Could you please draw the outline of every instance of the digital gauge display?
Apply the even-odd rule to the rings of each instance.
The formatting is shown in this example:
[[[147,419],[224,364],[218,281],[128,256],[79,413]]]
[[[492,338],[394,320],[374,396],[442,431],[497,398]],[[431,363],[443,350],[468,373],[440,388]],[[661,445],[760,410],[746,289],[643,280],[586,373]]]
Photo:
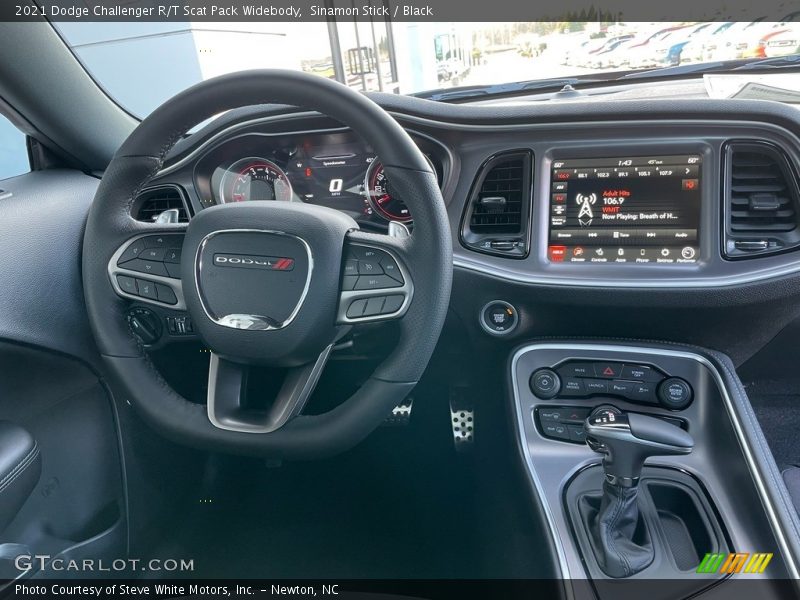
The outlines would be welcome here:
[[[292,186],[285,172],[273,162],[262,158],[252,157],[238,161],[228,169],[222,180],[220,192],[220,198],[222,203],[249,201],[267,201],[271,200],[292,201]]]

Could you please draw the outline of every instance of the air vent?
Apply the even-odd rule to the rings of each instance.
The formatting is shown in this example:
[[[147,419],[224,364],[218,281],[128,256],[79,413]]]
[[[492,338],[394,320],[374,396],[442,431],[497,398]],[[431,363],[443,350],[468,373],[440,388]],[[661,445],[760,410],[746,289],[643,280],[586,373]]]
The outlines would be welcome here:
[[[153,222],[163,212],[170,209],[177,209],[179,217],[178,221],[184,223],[189,221],[188,214],[181,190],[173,186],[165,186],[161,187],[146,189],[138,195],[134,204],[134,213],[138,221]]]
[[[771,144],[763,142],[735,142],[728,145],[726,151],[726,255],[731,259],[783,251],[800,245],[800,231],[797,212],[800,208],[800,192],[794,170],[783,152]]]
[[[531,198],[532,166],[532,154],[526,151],[515,151],[497,155],[488,160],[480,169],[472,189],[462,225],[461,240],[466,247],[481,252],[517,258],[521,258],[527,255],[528,224]]]

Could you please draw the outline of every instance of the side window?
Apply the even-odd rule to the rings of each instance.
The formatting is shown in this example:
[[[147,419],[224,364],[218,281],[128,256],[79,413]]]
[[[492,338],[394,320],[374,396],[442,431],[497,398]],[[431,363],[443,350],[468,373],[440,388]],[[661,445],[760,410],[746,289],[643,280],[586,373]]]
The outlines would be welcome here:
[[[30,168],[25,135],[21,132],[4,116],[0,114],[0,180],[6,179],[15,176],[29,172]]]

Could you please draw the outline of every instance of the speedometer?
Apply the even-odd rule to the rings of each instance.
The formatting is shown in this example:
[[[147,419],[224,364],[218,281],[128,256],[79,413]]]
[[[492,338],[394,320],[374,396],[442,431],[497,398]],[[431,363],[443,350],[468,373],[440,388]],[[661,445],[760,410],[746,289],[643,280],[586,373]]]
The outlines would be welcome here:
[[[227,169],[221,181],[219,198],[222,203],[263,200],[292,201],[292,188],[286,173],[272,161],[257,157],[249,157],[238,161]]]
[[[391,221],[408,222],[412,220],[412,216],[406,204],[401,200],[392,196],[387,178],[382,164],[375,158],[370,164],[365,177],[365,187],[369,203],[378,214]]]

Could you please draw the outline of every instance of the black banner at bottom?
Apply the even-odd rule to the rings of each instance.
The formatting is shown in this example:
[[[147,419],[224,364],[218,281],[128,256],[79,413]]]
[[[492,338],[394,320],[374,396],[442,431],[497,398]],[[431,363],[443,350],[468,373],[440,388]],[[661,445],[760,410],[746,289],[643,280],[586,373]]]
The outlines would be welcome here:
[[[0,598],[59,598],[66,600],[93,598],[142,598],[165,599],[170,598],[215,599],[220,598],[256,600],[270,598],[293,598],[297,599],[326,598],[346,600],[377,598],[384,600],[418,599],[435,600],[510,599],[639,600],[681,600],[691,598],[714,600],[777,600],[800,598],[799,581],[738,578],[734,577],[713,581],[687,574],[686,578],[678,580],[612,580],[602,581],[580,580],[266,580],[176,580],[29,579],[3,582]]]

